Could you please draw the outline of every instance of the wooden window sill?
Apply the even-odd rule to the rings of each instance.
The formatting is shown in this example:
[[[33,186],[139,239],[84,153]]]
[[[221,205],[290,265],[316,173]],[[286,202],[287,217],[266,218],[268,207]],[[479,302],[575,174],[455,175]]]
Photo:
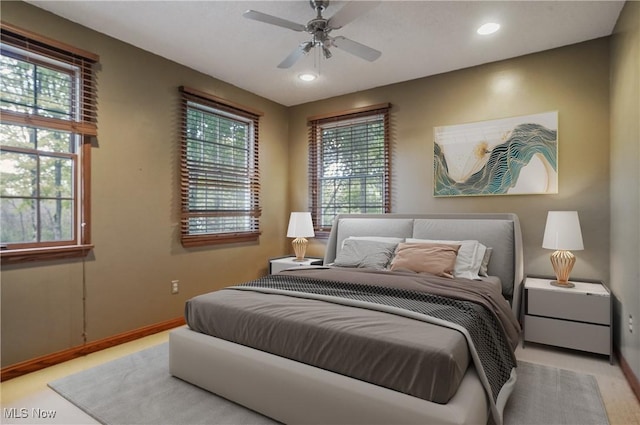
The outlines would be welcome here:
[[[4,250],[0,251],[0,257],[2,265],[41,261],[55,260],[73,258],[79,258],[87,256],[94,246],[91,244],[83,245],[61,246],[52,247],[36,248],[20,249]]]

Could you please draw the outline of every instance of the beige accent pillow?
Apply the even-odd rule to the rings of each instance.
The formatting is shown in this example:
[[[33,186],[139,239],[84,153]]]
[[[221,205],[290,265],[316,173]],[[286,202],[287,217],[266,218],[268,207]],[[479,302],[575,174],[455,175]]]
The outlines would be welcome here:
[[[464,240],[460,241],[448,240],[440,240],[418,239],[407,238],[405,242],[414,243],[434,243],[460,245],[453,274],[458,278],[465,278],[475,280],[480,279],[479,272],[486,248],[487,247],[476,240]]]
[[[420,273],[428,273],[449,278],[453,278],[453,271],[455,266],[457,254],[461,245],[430,243],[400,243],[397,247],[390,269],[393,270],[408,270]]]

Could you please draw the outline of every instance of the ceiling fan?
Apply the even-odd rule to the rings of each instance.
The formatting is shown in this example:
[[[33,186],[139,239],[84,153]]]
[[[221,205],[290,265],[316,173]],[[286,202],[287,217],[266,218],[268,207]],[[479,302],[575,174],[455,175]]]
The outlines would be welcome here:
[[[372,48],[342,36],[333,37],[329,35],[331,31],[339,29],[377,5],[379,1],[368,2],[356,1],[350,1],[330,18],[324,18],[321,13],[329,6],[329,0],[309,0],[310,5],[317,13],[316,18],[312,19],[305,25],[300,24],[284,19],[253,10],[248,10],[242,14],[246,18],[290,29],[299,32],[307,32],[312,35],[311,41],[303,42],[279,64],[278,68],[286,69],[292,66],[302,55],[307,54],[314,46],[322,49],[324,57],[328,59],[332,56],[330,48],[335,47],[368,61],[375,61],[382,53]]]

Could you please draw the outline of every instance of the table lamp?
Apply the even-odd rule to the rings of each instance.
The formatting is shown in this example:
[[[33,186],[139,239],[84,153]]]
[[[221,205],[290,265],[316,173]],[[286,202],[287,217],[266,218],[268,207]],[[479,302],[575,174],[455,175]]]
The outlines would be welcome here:
[[[551,261],[557,280],[551,282],[552,285],[566,288],[570,288],[576,286],[569,281],[569,276],[576,260],[575,256],[569,250],[583,250],[584,248],[579,219],[577,211],[548,211],[542,248],[556,250],[551,256]]]
[[[287,237],[296,238],[292,241],[292,245],[297,258],[293,261],[303,262],[308,242],[306,237],[313,237],[315,236],[310,212],[291,212],[287,233]]]

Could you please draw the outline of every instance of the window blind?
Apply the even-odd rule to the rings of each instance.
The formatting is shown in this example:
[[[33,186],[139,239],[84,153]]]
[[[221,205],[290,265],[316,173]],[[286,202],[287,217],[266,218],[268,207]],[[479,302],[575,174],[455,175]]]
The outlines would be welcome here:
[[[261,213],[259,201],[260,188],[258,162],[259,120],[261,113],[232,103],[193,89],[181,87],[181,109],[182,119],[181,142],[181,196],[182,202],[181,225],[181,237],[183,246],[194,246],[255,240],[260,235],[259,220]]]
[[[84,256],[90,249],[90,201],[91,139],[97,136],[97,101],[96,70],[99,57],[94,54],[3,22],[0,39],[2,76],[0,101],[2,128],[1,146],[2,164],[2,262],[16,262]]]
[[[316,231],[321,234],[329,231],[336,215],[342,213],[387,213],[390,209],[390,156],[389,103],[341,112],[340,113],[309,118],[309,165],[310,207]]]
[[[2,55],[5,60],[13,59],[20,62],[40,65],[66,72],[78,78],[74,80],[49,82],[48,87],[69,84],[69,98],[63,100],[55,93],[46,93],[39,89],[37,93],[20,86],[11,87],[12,81],[5,81],[6,90],[3,94],[2,103],[3,122],[36,126],[77,133],[86,136],[97,136],[97,122],[95,66],[99,59],[97,55],[38,35],[3,22],[1,31]],[[14,83],[20,84],[19,80]]]

